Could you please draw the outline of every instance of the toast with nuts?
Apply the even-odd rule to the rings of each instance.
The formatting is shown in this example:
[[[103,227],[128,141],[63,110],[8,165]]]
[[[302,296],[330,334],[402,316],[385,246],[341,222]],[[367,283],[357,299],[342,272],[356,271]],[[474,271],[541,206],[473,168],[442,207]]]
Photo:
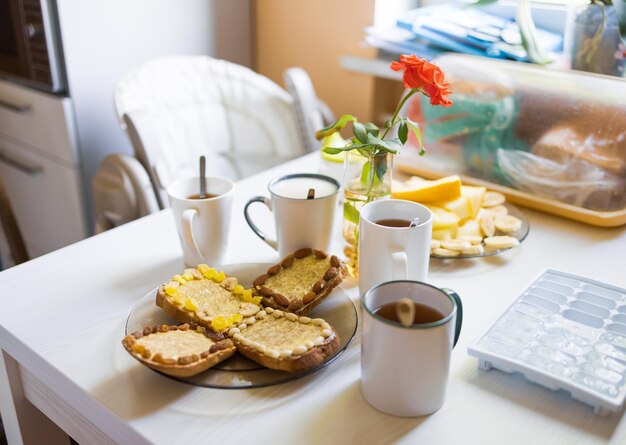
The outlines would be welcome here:
[[[252,295],[252,289],[245,289],[238,283],[236,278],[227,276],[224,272],[219,272],[201,263],[197,269],[186,269],[183,274],[174,276],[171,280],[159,287],[156,294],[156,305],[181,323],[194,323],[218,331],[222,331],[240,323],[247,318],[255,315],[260,309],[261,297]]]
[[[315,319],[277,310],[267,307],[259,312],[247,322],[231,328],[228,332],[240,353],[254,361],[268,368],[290,372],[301,372],[316,367],[335,354],[339,348],[339,337],[335,329],[324,320],[319,318]]]
[[[143,364],[162,373],[177,377],[189,377],[197,374],[232,356],[237,350],[233,341],[222,333],[217,333],[194,324],[184,324],[179,326],[170,326],[166,325],[150,327],[126,336],[122,342],[126,350],[136,359]]]
[[[347,269],[344,263],[336,256],[331,256],[322,251],[305,248],[299,250],[283,259],[280,263],[269,268],[266,273],[256,278],[253,282],[254,291],[263,297],[262,302],[264,306],[287,311],[300,315],[305,315],[313,308],[322,302],[324,298],[330,294],[333,289],[343,281],[347,274]]]

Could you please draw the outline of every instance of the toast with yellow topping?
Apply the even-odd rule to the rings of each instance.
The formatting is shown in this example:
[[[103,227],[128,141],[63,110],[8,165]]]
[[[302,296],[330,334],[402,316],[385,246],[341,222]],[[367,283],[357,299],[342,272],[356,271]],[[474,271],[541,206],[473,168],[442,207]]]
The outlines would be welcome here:
[[[252,295],[252,289],[245,289],[238,283],[236,278],[227,276],[224,272],[219,272],[201,263],[197,269],[186,269],[183,274],[174,276],[172,280],[159,287],[156,294],[156,305],[181,323],[194,323],[218,331],[223,331],[242,322],[246,318],[255,315],[260,309],[261,297]]]
[[[127,352],[141,363],[160,372],[177,377],[189,377],[199,373],[230,357],[236,352],[236,348],[232,340],[221,333],[217,333],[194,324],[184,324],[179,326],[170,326],[166,325],[149,327],[126,336],[122,342]]]
[[[228,334],[233,340],[239,352],[254,361],[268,368],[290,372],[302,372],[319,365],[338,351],[339,347],[339,337],[334,328],[321,318],[311,319],[311,318],[277,310],[267,307],[259,312],[244,323],[229,329]]]
[[[341,283],[347,274],[347,269],[344,263],[336,256],[331,256],[321,251],[308,248],[303,248],[288,256],[279,263],[269,268],[266,273],[256,278],[253,282],[254,291],[263,297],[262,302],[264,306],[288,311],[300,315],[305,315],[313,308],[322,302],[324,298],[330,294],[335,287]]]

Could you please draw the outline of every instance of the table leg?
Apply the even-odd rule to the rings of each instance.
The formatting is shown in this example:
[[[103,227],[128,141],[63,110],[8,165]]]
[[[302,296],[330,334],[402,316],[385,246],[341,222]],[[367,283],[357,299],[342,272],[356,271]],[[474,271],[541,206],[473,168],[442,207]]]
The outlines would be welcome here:
[[[69,437],[62,430],[35,407],[25,398],[19,373],[18,364],[10,355],[0,349],[0,410],[7,438],[9,444],[22,445],[38,444],[61,445],[69,445]]]

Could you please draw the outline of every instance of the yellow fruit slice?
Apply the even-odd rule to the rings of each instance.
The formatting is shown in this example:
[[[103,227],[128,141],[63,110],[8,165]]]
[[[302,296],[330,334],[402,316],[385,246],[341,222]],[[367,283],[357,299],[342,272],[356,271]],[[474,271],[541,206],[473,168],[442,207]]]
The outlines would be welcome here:
[[[458,216],[461,221],[466,219],[472,217],[472,209],[471,205],[469,201],[466,197],[462,196],[455,199],[433,203],[433,205],[443,208],[454,213]]]
[[[458,176],[454,175],[431,181],[418,181],[411,183],[409,188],[398,190],[392,190],[392,197],[398,199],[402,199],[414,201],[422,203],[431,203],[459,198],[461,195],[461,181]]]
[[[482,206],[484,196],[486,192],[486,188],[481,186],[470,186],[462,185],[461,188],[461,195],[467,198],[469,202],[470,208],[471,217],[475,218]]]
[[[452,229],[454,235],[455,235],[459,225],[460,218],[454,213],[439,207],[432,205],[426,204],[433,214],[433,230],[448,229]]]

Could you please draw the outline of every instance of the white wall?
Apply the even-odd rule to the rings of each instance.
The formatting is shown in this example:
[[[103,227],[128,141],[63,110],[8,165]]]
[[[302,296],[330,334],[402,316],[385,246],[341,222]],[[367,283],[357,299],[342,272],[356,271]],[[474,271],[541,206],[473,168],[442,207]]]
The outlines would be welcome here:
[[[116,83],[128,72],[148,60],[159,56],[179,54],[205,54],[233,61],[247,66],[251,66],[251,22],[249,0],[57,0],[61,35],[70,95],[74,108],[80,158],[83,168],[84,193],[88,198],[88,208],[91,215],[91,182],[100,161],[109,152],[132,153],[131,145],[120,129],[113,107],[113,93]]]

